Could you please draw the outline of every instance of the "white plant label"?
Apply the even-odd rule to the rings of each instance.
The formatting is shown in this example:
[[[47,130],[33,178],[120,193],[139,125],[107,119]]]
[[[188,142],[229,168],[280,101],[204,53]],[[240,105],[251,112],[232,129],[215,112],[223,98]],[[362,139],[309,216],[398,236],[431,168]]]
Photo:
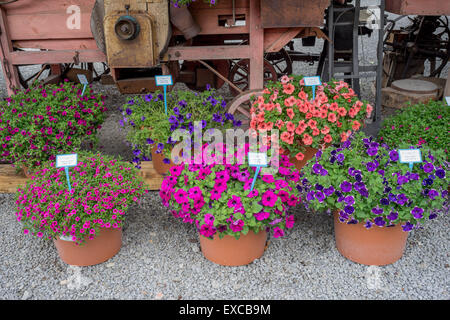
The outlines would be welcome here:
[[[307,86],[317,86],[322,85],[322,84],[321,80],[319,76],[315,76],[311,77],[304,77],[303,79],[306,87]]]
[[[72,167],[77,166],[78,155],[76,154],[67,154],[63,155],[57,155],[56,158],[56,166],[57,168],[64,167]]]
[[[172,75],[164,75],[162,76],[155,76],[156,85],[159,86],[168,86],[173,85]]]
[[[450,106],[450,95],[449,97],[445,97],[446,101],[448,106]]]
[[[249,165],[255,167],[266,167],[268,164],[267,154],[265,153],[248,152],[248,157]]]
[[[72,236],[68,236],[61,235],[59,236],[60,240],[72,242],[75,242],[72,240]]]
[[[85,85],[89,84],[87,77],[83,74],[78,74],[77,76],[80,82],[80,83]]]
[[[422,158],[420,149],[405,149],[401,150],[398,150],[399,155],[400,163],[418,163],[422,162]]]

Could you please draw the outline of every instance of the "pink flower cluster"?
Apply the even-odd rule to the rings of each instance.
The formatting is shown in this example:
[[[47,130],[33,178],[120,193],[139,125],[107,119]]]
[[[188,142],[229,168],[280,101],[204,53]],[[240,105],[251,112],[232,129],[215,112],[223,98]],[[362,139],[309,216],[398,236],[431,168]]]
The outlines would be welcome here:
[[[92,155],[81,160],[77,166],[70,169],[70,180],[72,188],[69,192],[64,168],[55,168],[53,163],[47,168],[37,171],[32,180],[28,182],[25,189],[19,188],[16,195],[16,219],[24,224],[24,234],[30,233],[39,237],[45,236],[51,238],[57,235],[70,236],[72,240],[81,243],[87,238],[92,239],[97,233],[100,228],[112,228],[119,229],[123,226],[124,215],[129,205],[133,202],[138,202],[142,194],[149,191],[143,189],[143,182],[137,178],[133,169],[126,166],[127,164],[105,156],[97,155]]]
[[[260,230],[273,229],[275,237],[283,236],[286,229],[292,228],[294,224],[294,216],[287,214],[288,208],[296,205],[301,201],[296,185],[300,178],[299,172],[295,168],[287,156],[281,155],[280,165],[276,174],[259,174],[252,191],[251,187],[256,169],[245,164],[221,164],[214,162],[210,164],[203,163],[199,164],[182,164],[171,168],[169,174],[165,177],[160,190],[160,196],[164,205],[172,208],[171,212],[174,217],[179,218],[185,223],[195,224],[200,234],[206,237],[211,237],[218,233],[229,235],[238,236],[242,233],[246,234],[250,229],[256,232]],[[238,159],[250,152],[247,144],[244,149],[238,149],[233,153],[233,158]],[[226,155],[226,147],[224,146],[222,152]]]

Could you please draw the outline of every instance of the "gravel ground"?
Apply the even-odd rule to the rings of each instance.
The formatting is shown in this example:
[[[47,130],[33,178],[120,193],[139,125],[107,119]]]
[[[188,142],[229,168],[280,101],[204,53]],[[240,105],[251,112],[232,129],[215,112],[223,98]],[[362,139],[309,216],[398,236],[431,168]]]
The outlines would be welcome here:
[[[301,204],[295,209],[296,227],[281,239],[271,238],[269,246],[262,258],[247,266],[237,267],[224,267],[213,264],[204,258],[199,248],[198,237],[193,226],[183,224],[172,216],[161,204],[157,192],[150,192],[141,204],[131,209],[124,229],[123,246],[120,252],[108,262],[95,266],[81,268],[66,265],[59,259],[53,243],[23,235],[21,225],[14,219],[14,195],[0,194],[0,299],[245,299],[437,299],[450,300],[450,217],[446,215],[427,225],[423,229],[410,233],[405,253],[402,259],[392,265],[381,267],[359,265],[342,257],[335,248],[332,217],[325,214],[312,214],[305,211]],[[128,97],[120,94],[114,86],[94,86],[108,95],[107,104],[110,108],[106,122],[99,134],[101,150],[105,153],[130,158],[129,150],[124,140],[124,132],[118,127],[119,113],[116,108],[125,103]],[[366,58],[375,62],[374,52],[376,37],[365,40]],[[374,98],[370,88],[374,79],[367,79],[362,82],[363,96],[371,102]],[[296,66],[295,73],[314,75],[316,68],[301,64]],[[1,73],[0,95],[6,97],[5,83]],[[23,71],[29,74],[38,67],[27,67]],[[314,50],[321,50],[320,40]],[[301,43],[297,42],[296,49],[301,49]],[[177,88],[185,88],[180,83]]]

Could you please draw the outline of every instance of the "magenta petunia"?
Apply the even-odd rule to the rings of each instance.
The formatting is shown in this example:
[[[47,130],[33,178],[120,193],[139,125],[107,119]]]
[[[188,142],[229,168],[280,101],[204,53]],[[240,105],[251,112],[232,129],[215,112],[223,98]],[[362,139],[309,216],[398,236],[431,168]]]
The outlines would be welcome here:
[[[265,206],[270,207],[274,207],[274,206],[278,199],[278,196],[273,192],[269,190],[262,195],[262,204]]]

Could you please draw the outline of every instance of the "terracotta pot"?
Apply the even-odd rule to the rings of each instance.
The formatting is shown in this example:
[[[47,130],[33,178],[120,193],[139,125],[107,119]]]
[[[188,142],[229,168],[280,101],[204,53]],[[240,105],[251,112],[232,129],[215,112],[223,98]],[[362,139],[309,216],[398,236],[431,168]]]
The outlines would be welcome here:
[[[21,166],[22,170],[22,171],[26,177],[31,179],[33,175],[28,169],[29,168],[23,165]]]
[[[408,233],[403,231],[400,224],[390,227],[382,227],[374,226],[367,230],[362,223],[352,224],[341,223],[338,218],[339,214],[335,211],[334,216],[335,240],[337,249],[343,256],[352,261],[366,265],[374,265],[381,266],[391,264],[400,259],[403,255],[406,244]]]
[[[110,228],[102,228],[97,236],[91,240],[87,239],[83,245],[76,245],[75,242],[62,240],[57,237],[54,242],[60,257],[64,262],[70,265],[85,266],[95,265],[107,261],[119,252],[122,245],[122,230]]]
[[[167,164],[163,162],[164,158],[165,158],[163,154],[157,154],[156,152],[157,148],[158,147],[154,146],[151,153],[153,166],[156,172],[162,175],[164,175],[168,172],[170,168],[174,166],[173,162],[171,160],[169,164]]]
[[[200,236],[200,244],[202,252],[205,258],[217,264],[227,266],[239,266],[246,265],[261,257],[264,252],[267,239],[267,232],[264,230],[256,234],[252,231],[249,231],[247,235],[243,235],[237,240],[233,237],[228,235],[220,239],[217,233],[212,240],[201,235]]]
[[[178,8],[174,7],[172,3],[170,5],[170,22],[178,29],[183,33],[184,37],[188,40],[194,37],[200,33],[201,29],[199,26],[194,20],[189,10],[186,6],[182,6]]]
[[[314,157],[318,150],[319,149],[309,147],[305,147],[306,149],[306,151],[301,153],[305,154],[304,155],[304,159],[300,161],[294,156],[290,156],[290,162],[294,164],[296,168],[296,169],[300,171],[306,164],[308,161]]]

